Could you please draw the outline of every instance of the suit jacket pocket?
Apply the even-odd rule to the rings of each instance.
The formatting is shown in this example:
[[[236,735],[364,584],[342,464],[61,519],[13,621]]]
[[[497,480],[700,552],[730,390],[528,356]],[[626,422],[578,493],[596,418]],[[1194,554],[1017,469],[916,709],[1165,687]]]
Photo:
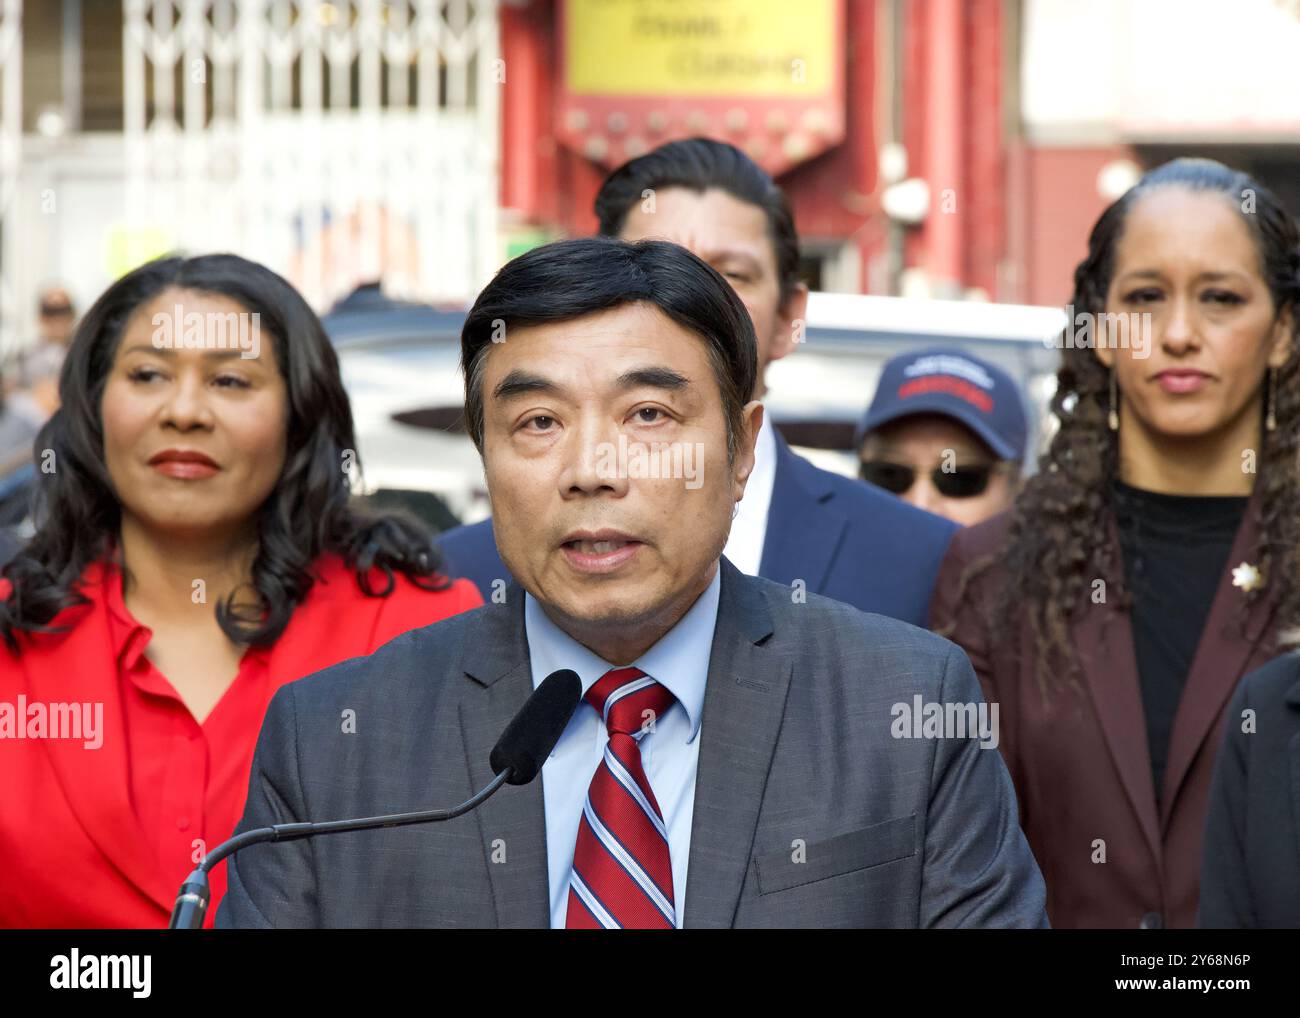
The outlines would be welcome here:
[[[851,832],[807,845],[799,862],[795,847],[754,858],[759,894],[768,894],[909,857],[915,853],[915,814],[892,819]]]

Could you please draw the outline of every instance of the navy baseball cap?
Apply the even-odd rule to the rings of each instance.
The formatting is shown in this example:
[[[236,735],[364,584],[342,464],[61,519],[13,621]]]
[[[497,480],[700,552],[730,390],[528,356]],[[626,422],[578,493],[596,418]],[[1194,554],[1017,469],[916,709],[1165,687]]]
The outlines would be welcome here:
[[[1027,419],[1018,385],[1007,372],[958,348],[930,348],[893,357],[884,366],[875,396],[857,430],[854,445],[857,450],[868,433],[889,422],[919,414],[936,414],[956,419],[980,437],[1000,459],[1022,461],[1026,447]]]

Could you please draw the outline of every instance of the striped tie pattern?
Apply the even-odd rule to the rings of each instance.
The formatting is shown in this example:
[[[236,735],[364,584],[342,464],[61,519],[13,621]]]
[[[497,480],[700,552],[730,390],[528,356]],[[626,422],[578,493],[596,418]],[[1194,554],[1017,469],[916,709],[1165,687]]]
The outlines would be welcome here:
[[[591,781],[578,830],[570,880],[566,918],[566,928],[599,928],[672,929],[676,923],[671,863],[666,826],[642,765],[639,742],[676,699],[670,691],[637,668],[612,669],[590,688],[584,697],[603,717],[609,736],[602,760]]]

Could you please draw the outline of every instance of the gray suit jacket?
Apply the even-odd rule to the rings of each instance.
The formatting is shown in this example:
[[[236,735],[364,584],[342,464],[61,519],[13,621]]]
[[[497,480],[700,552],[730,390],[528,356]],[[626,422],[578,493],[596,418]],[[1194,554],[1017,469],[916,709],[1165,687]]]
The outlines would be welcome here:
[[[978,682],[962,650],[929,632],[813,595],[796,604],[789,587],[742,574],[723,558],[720,600],[704,703],[684,920],[687,927],[871,927],[1046,926],[1044,883],[1018,824],[1014,791],[999,752],[968,738],[894,738],[894,704],[982,702]],[[282,688],[269,707],[256,751],[242,830],[282,822],[336,819],[455,805],[492,779],[488,756],[500,733],[532,691],[521,587],[510,586],[504,603],[488,605],[397,638],[367,658],[354,659]],[[542,777],[527,786],[507,786],[476,811],[446,823],[341,834],[247,849],[228,861],[229,889],[217,913],[217,927],[546,927],[549,913]]]

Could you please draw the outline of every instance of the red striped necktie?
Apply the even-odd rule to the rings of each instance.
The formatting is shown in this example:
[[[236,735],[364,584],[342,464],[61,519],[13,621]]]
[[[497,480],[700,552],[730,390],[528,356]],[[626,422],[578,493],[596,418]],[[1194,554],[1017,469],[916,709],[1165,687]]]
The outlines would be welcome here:
[[[639,740],[654,730],[654,723],[676,701],[671,691],[638,669],[630,667],[610,670],[590,688],[584,697],[604,719],[609,736],[602,760],[591,781],[578,830],[570,880],[566,919],[566,928],[614,928],[669,929],[676,927],[671,861],[665,823],[642,765]]]

